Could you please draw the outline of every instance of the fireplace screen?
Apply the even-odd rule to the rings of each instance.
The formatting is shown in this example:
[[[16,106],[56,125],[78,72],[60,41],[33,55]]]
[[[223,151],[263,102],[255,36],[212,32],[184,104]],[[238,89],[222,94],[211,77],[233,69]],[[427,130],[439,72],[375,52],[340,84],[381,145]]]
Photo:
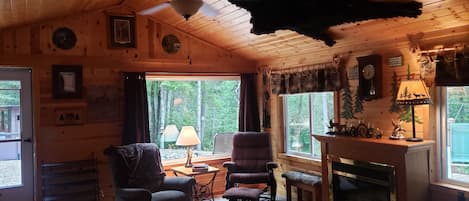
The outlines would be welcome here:
[[[332,179],[330,188],[330,192],[332,192],[331,201],[396,201],[395,186],[394,179],[395,175],[393,166],[382,164],[368,162],[358,161],[330,156],[328,156],[330,179]]]

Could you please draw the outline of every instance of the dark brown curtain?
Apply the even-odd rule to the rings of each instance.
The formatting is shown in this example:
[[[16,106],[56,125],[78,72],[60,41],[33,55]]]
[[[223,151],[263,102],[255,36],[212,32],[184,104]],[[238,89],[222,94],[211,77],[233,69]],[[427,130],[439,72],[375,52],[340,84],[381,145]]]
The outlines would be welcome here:
[[[239,115],[239,131],[255,131],[260,132],[260,121],[258,104],[257,97],[257,74],[241,74],[240,102]]]
[[[124,105],[125,109],[124,118],[124,130],[122,140],[122,144],[126,145],[134,143],[141,143],[150,142],[149,128],[148,117],[148,104],[146,86],[145,73],[135,72],[137,73],[125,73],[124,78],[124,97],[125,101]]]

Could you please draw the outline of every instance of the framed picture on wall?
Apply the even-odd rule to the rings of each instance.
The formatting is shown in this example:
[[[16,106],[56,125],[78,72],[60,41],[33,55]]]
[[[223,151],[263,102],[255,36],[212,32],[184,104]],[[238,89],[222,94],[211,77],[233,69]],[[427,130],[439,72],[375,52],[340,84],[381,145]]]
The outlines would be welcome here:
[[[75,99],[82,98],[82,65],[52,65],[52,83],[53,97],[56,99]]]
[[[127,48],[135,48],[136,46],[135,35],[135,16],[109,16],[109,47],[114,48],[120,48],[118,47]]]

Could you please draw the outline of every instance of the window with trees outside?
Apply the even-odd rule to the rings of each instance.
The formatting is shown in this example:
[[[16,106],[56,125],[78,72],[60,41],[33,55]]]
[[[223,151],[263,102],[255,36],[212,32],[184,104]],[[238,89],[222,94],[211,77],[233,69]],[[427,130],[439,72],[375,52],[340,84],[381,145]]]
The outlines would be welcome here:
[[[204,157],[211,157],[215,155],[229,155],[228,151],[218,151],[214,153],[214,136],[217,134],[233,133],[238,131],[238,122],[239,100],[240,81],[238,76],[158,76],[148,74],[146,79],[147,81],[147,90],[149,113],[149,122],[151,142],[157,144],[160,149],[163,160],[182,159],[186,157],[186,147],[176,146],[176,141],[180,131],[183,126],[193,126],[202,144],[194,146],[193,159]]]
[[[440,128],[441,134],[439,139],[441,139],[442,167],[443,179],[456,184],[469,184],[469,105],[469,86],[462,86],[460,87],[442,87],[440,94],[441,103],[440,108],[441,115],[440,116]]]
[[[320,143],[311,136],[312,133],[323,134],[327,132],[327,126],[330,119],[334,119],[334,92],[316,92],[312,93],[298,94],[284,96],[285,142],[285,149],[287,154],[289,154],[318,159],[320,159],[321,150],[320,147]]]

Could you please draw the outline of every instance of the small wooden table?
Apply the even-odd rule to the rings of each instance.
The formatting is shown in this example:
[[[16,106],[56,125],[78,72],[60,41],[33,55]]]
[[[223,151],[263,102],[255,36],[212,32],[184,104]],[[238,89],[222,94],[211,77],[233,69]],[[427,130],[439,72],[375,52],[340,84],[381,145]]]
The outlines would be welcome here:
[[[212,174],[212,178],[206,183],[201,183],[197,182],[194,188],[194,192],[193,197],[194,201],[196,201],[209,200],[214,201],[214,196],[213,191],[214,181],[219,170],[218,168],[210,166],[208,166],[208,170],[203,172],[194,172],[193,173],[192,168],[187,168],[183,166],[172,167],[171,169],[176,177],[178,174],[193,177],[195,180],[197,176],[209,174]]]

